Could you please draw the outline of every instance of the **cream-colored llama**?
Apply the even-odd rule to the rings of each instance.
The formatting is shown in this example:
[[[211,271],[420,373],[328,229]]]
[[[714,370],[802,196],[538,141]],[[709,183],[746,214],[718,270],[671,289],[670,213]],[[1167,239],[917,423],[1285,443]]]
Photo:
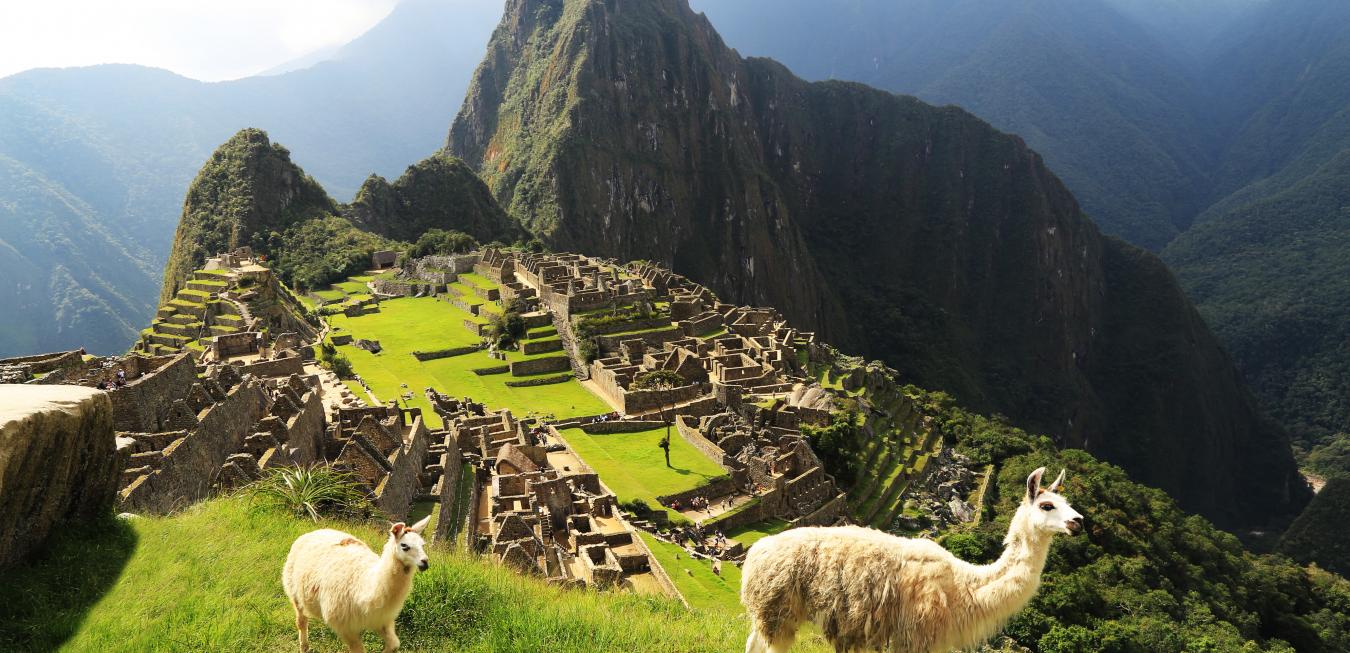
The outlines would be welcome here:
[[[1058,533],[1076,534],[1082,530],[1082,518],[1059,493],[1065,472],[1047,488],[1041,488],[1044,467],[1028,476],[1025,498],[1012,519],[1001,558],[987,566],[963,562],[931,540],[900,538],[872,529],[851,526],[798,528],[759,540],[750,548],[743,568],[741,599],[751,619],[751,630],[746,646],[746,653],[782,653],[791,647],[800,624],[809,619],[819,624],[836,651],[873,650],[895,653],[942,653],[984,642],[1028,602],[1037,590],[1052,537]]]
[[[361,636],[365,630],[379,630],[384,641],[386,653],[396,650],[401,645],[393,624],[409,593],[415,571],[428,569],[428,562],[421,533],[429,521],[429,516],[410,527],[401,522],[393,524],[381,555],[377,555],[362,541],[346,533],[330,529],[317,530],[301,536],[294,542],[285,564],[282,577],[285,592],[295,610],[301,652],[308,651],[308,618],[321,618],[337,635],[352,653],[364,651]]]

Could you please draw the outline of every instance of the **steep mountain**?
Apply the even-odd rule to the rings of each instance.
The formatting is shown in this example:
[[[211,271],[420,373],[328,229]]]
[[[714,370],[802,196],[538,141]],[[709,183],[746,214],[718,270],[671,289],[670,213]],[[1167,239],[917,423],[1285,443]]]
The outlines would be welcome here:
[[[207,256],[245,245],[271,259],[271,267],[288,283],[299,290],[319,287],[369,268],[372,252],[402,247],[401,243],[355,227],[339,214],[342,210],[316,181],[291,160],[289,151],[259,129],[244,129],[216,149],[189,187],[173,248],[164,275],[161,301],[172,298],[193,270],[198,269]],[[446,201],[461,201],[450,194]]]
[[[1332,434],[1350,430],[1350,243],[1350,4],[1321,0],[1276,3],[1236,28],[1210,73],[1221,94],[1229,98],[1221,124],[1234,135],[1221,163],[1222,197],[1196,220],[1196,226],[1172,243],[1163,254],[1274,415],[1292,428],[1307,449]]]
[[[753,55],[774,57],[808,79],[846,79],[917,97],[936,104],[956,104],[1005,131],[1018,134],[1047,161],[1104,231],[1156,251],[1182,231],[1203,207],[1217,150],[1217,134],[1203,114],[1204,95],[1187,47],[1201,41],[1199,37],[1180,39],[1141,18],[1166,16],[1168,29],[1206,33],[1236,16],[1242,4],[1217,0],[1184,3],[1187,7],[1162,7],[1164,0],[1013,0],[1005,3],[980,0],[853,0],[825,3],[808,0],[694,0],[694,8],[705,11],[733,46]]]
[[[456,109],[501,8],[478,0],[404,0],[384,21],[322,62],[284,74],[207,84],[159,70],[123,65],[34,70],[0,79],[0,157],[6,160],[0,193],[0,210],[23,210],[24,219],[0,225],[2,244],[23,254],[2,264],[24,271],[1,292],[35,316],[0,328],[0,356],[88,345],[101,354],[126,349],[155,309],[157,287],[185,190],[212,148],[243,127],[258,125],[303,152],[302,163],[340,197],[351,197],[370,172],[393,173],[436,149],[443,136],[445,117]],[[38,200],[43,208],[24,208]],[[87,265],[102,271],[82,272]]]
[[[524,235],[523,231],[499,206],[486,186],[473,169],[458,158],[440,152],[411,166],[392,184],[379,175],[371,175],[362,185],[351,204],[344,208],[344,214],[356,225],[368,231],[403,241],[414,241],[428,229],[444,229],[464,232],[485,243],[495,241],[514,242]]]
[[[1278,551],[1302,563],[1314,562],[1326,569],[1342,575],[1350,574],[1350,476],[1330,479],[1304,511],[1291,525],[1282,538],[1278,547]]]
[[[1166,268],[1155,257],[1099,233],[1064,186],[1023,142],[954,107],[940,108],[852,83],[803,81],[772,60],[740,58],[684,0],[511,0],[449,135],[448,150],[477,167],[505,209],[549,245],[620,258],[660,260],[736,302],[774,305],[796,323],[819,330],[826,339],[890,362],[921,385],[946,389],[977,410],[1001,412],[1068,445],[1085,447],[1125,466],[1138,480],[1167,489],[1186,506],[1228,526],[1253,525],[1300,508],[1309,494],[1294,468],[1284,431],[1262,420],[1234,368]]]

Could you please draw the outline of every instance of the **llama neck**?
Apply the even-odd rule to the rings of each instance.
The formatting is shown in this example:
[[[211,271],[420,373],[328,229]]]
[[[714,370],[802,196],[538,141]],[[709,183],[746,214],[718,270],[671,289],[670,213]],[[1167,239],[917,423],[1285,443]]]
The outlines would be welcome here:
[[[360,596],[361,601],[370,609],[376,610],[390,606],[400,606],[411,589],[413,570],[398,559],[395,553],[395,544],[391,541],[386,544],[378,561],[367,570]]]
[[[977,568],[980,582],[972,589],[973,610],[982,620],[992,620],[1001,623],[1013,615],[1028,603],[1038,588],[1051,541],[1051,535],[1029,527],[1023,511],[1018,511],[1010,525],[1002,555],[995,562]]]

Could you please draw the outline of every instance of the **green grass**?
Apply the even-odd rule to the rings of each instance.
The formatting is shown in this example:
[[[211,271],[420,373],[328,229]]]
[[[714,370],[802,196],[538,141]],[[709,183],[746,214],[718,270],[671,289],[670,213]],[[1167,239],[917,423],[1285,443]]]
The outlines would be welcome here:
[[[554,326],[550,325],[531,329],[526,334],[527,339],[542,339],[559,336],[557,330]]]
[[[442,393],[457,397],[468,396],[486,403],[490,409],[509,408],[519,418],[531,413],[552,414],[559,418],[608,412],[610,407],[575,381],[535,387],[514,388],[503,385],[510,375],[479,376],[472,373],[472,369],[504,364],[481,352],[419,363],[411,354],[412,350],[427,350],[431,342],[435,348],[450,348],[475,344],[480,340],[462,326],[462,320],[472,316],[446,302],[426,297],[382,301],[379,312],[357,317],[335,315],[327,318],[330,324],[355,337],[378,340],[384,349],[381,354],[375,355],[349,345],[338,347],[351,361],[356,372],[368,382],[382,401],[391,402],[410,390],[414,396],[409,406],[420,407],[431,425],[439,423],[422,391],[430,385]],[[530,356],[508,351],[508,362],[558,354],[555,352]]]
[[[688,443],[672,429],[670,458],[672,467],[666,467],[663,450],[657,445],[666,432],[664,426],[654,429],[630,433],[588,434],[578,428],[564,429],[561,434],[572,446],[578,455],[600,475],[601,480],[614,492],[620,501],[640,499],[655,509],[660,505],[656,497],[689,490],[725,473],[723,469],[703,453]]]
[[[729,332],[726,326],[722,326],[707,332],[695,335],[700,339],[705,339],[717,337],[724,335]]]
[[[766,520],[731,530],[725,533],[727,537],[743,544],[748,548],[762,538],[779,533],[787,529],[789,522],[776,518],[771,518]]]
[[[279,577],[289,547],[295,537],[318,527],[339,528],[377,547],[385,537],[383,526],[325,522],[317,524],[277,512],[250,510],[244,500],[228,497],[199,504],[173,517],[136,519],[128,522],[106,519],[59,530],[31,563],[6,571],[5,583],[0,583],[0,651],[295,651],[294,615],[282,592]],[[693,611],[671,598],[559,588],[479,558],[435,544],[430,547],[431,570],[417,575],[412,593],[396,624],[405,651],[520,652],[667,651],[685,653],[708,653],[741,650],[747,626],[734,602],[739,570],[724,564],[724,579],[716,578],[699,563],[688,586]],[[329,629],[316,620],[311,621],[311,647],[317,653],[334,653],[342,649]],[[369,650],[382,650],[378,636],[368,632],[364,642]],[[653,546],[659,556],[673,557],[673,550]],[[677,564],[670,575],[688,578]],[[825,650],[809,641],[803,651]]]
[[[721,577],[713,573],[711,561],[691,558],[682,547],[657,539],[647,532],[638,530],[642,538],[658,562],[667,572],[676,586],[692,608],[738,616],[743,610],[739,600],[741,569],[730,563],[723,563]]]
[[[346,298],[346,294],[340,290],[334,289],[325,290],[313,291],[312,294],[327,303],[342,301]]]
[[[484,289],[498,289],[500,285],[476,273],[466,273],[458,275],[458,279],[466,281],[477,287]]]

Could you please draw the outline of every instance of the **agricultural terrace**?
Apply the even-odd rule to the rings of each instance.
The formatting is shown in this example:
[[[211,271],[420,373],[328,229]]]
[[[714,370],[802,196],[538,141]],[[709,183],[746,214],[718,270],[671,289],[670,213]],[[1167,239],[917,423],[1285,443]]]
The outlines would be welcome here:
[[[690,490],[726,473],[720,466],[671,430],[670,453],[671,467],[666,466],[663,450],[657,445],[667,432],[663,426],[655,429],[628,433],[590,434],[579,428],[564,429],[560,432],[577,454],[600,475],[602,481],[622,503],[639,499],[656,509],[660,505],[656,497]],[[679,520],[678,516],[671,512],[672,520]]]
[[[507,351],[507,361],[493,359],[484,351],[422,362],[411,356],[414,350],[424,351],[475,345],[480,339],[463,326],[463,321],[474,316],[439,298],[421,298],[402,298],[382,301],[378,312],[352,317],[337,314],[326,318],[336,334],[348,333],[355,338],[379,341],[383,349],[379,355],[348,345],[338,347],[382,402],[393,402],[410,391],[413,397],[405,405],[421,408],[430,425],[437,426],[439,421],[422,391],[432,386],[439,392],[457,397],[468,396],[493,408],[507,408],[520,418],[535,414],[562,418],[606,413],[609,407],[574,379],[561,383],[528,387],[508,387],[505,382],[525,380],[531,377],[514,377],[507,373],[479,375],[472,370],[501,366],[519,360],[562,355],[558,352],[530,355]],[[353,381],[347,381],[354,395],[365,397],[365,392]]]

